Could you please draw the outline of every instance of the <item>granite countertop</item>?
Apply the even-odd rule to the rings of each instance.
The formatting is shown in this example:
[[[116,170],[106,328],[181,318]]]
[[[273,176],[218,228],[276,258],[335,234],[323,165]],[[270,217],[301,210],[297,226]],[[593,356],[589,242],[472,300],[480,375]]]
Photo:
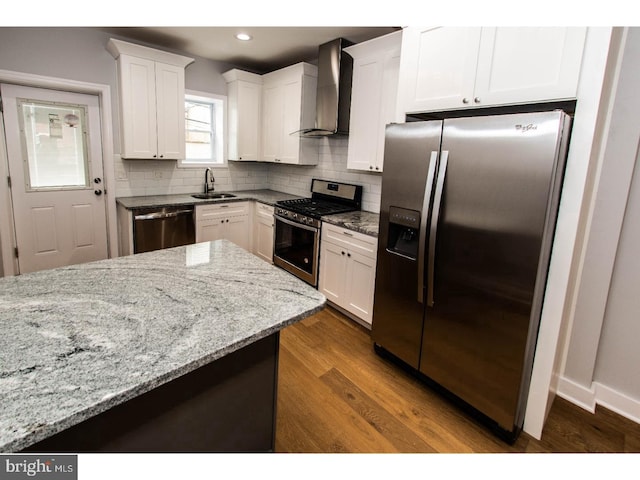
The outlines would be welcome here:
[[[323,216],[322,221],[371,236],[378,237],[379,225],[379,214],[365,211],[358,211],[354,212],[350,212],[333,215]]]
[[[0,452],[15,452],[269,335],[320,310],[326,301],[321,293],[292,275],[263,261],[226,240],[219,240],[0,279]]]
[[[116,199],[117,203],[130,210],[136,208],[173,206],[184,205],[191,205],[234,202],[252,200],[271,205],[275,205],[276,201],[292,199],[303,198],[298,196],[272,190],[264,189],[262,190],[249,190],[218,193],[230,193],[236,196],[232,198],[218,199],[198,199],[191,196],[191,194],[181,194],[146,196],[120,197]]]

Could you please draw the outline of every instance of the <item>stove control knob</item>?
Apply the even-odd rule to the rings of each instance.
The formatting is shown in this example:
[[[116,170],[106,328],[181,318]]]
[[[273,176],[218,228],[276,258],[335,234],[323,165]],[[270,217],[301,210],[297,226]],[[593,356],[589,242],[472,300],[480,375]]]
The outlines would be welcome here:
[[[292,218],[297,219],[298,217],[298,216],[295,212],[292,216]]]

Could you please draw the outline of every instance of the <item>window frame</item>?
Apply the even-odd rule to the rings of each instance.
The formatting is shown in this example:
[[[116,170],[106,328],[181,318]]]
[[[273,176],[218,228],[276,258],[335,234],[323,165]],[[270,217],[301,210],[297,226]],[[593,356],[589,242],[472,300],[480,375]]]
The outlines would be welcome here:
[[[190,161],[190,158],[178,159],[177,168],[223,168],[227,167],[227,143],[226,139],[227,123],[227,96],[223,95],[191,90],[185,90],[185,104],[189,100],[206,103],[212,103],[216,105],[221,105],[221,109],[215,108],[215,129],[212,133],[215,137],[216,153],[216,157],[220,157],[222,161],[216,162],[198,162]],[[186,151],[186,121],[185,123],[185,153]]]

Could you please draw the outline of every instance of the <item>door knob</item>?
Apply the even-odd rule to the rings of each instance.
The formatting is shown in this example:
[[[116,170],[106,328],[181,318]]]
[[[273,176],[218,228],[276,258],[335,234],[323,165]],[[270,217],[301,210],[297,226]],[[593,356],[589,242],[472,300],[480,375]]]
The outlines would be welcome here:
[[[100,196],[102,194],[102,190],[96,189],[98,190],[94,190],[95,195]]]

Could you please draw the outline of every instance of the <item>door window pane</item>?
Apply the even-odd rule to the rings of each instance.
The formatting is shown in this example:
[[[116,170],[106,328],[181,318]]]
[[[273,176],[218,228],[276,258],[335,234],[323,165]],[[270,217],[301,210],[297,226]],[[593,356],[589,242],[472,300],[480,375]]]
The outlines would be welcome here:
[[[43,102],[23,99],[18,99],[18,107],[21,120],[21,134],[26,157],[25,174],[28,190],[47,188],[85,188],[89,186],[89,170],[85,137],[86,127],[86,113],[85,106]]]

